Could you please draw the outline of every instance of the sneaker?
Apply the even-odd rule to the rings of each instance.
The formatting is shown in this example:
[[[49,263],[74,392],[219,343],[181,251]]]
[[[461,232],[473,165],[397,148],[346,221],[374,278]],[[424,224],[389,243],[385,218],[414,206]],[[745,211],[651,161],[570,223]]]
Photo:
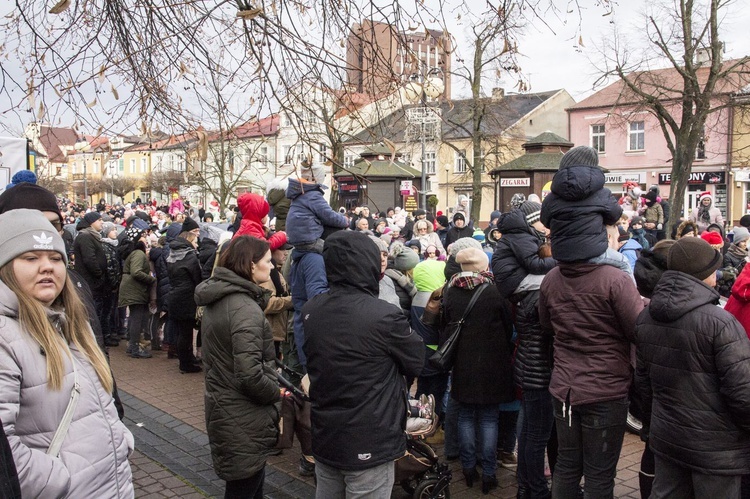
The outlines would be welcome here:
[[[507,469],[515,470],[517,467],[517,458],[515,454],[511,452],[511,453],[504,452],[500,454],[500,462],[501,466]]]
[[[309,461],[304,455],[300,457],[299,468],[299,472],[300,476],[307,477],[315,475],[315,463]]]
[[[116,337],[108,337],[104,340],[105,346],[110,347],[115,347],[119,346],[119,339]]]
[[[139,347],[129,355],[133,358],[152,358],[152,354],[149,351]]]

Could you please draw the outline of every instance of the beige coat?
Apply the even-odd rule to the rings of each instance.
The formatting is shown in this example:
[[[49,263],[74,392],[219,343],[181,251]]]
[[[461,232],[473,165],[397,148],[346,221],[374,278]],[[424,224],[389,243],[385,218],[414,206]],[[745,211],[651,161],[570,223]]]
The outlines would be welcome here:
[[[274,341],[286,341],[288,328],[289,311],[293,309],[291,295],[288,294],[289,287],[281,272],[279,276],[281,280],[282,287],[287,291],[287,296],[280,297],[276,295],[276,289],[272,281],[265,282],[261,287],[271,291],[271,296],[264,311],[267,319],[271,326],[273,334]]]

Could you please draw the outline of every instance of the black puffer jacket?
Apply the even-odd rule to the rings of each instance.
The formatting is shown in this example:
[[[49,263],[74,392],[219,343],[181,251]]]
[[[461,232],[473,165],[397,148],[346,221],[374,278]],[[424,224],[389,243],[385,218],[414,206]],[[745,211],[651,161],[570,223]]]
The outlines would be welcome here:
[[[170,290],[167,299],[168,312],[170,317],[177,320],[189,320],[195,318],[196,308],[194,297],[195,288],[202,280],[200,264],[197,253],[192,244],[182,237],[178,237],[169,244],[170,252],[167,259]]]
[[[644,403],[644,431],[649,431],[650,446],[654,453],[703,474],[738,475],[747,473],[750,468],[750,343],[743,328],[732,315],[717,306],[719,295],[716,291],[690,275],[674,271],[666,271],[657,285],[649,306],[639,316],[636,327],[637,353],[636,383]]]
[[[337,231],[326,239],[323,253],[330,290],[309,300],[302,308],[305,336],[304,349],[310,381],[312,443],[314,459],[335,468],[345,470],[360,470],[375,467],[403,456],[406,449],[405,429],[407,388],[403,376],[415,377],[420,373],[424,360],[424,348],[421,338],[410,329],[407,319],[397,307],[379,299],[380,256],[377,248],[365,234],[351,231]]]
[[[602,170],[598,167],[580,166],[570,166],[561,169],[554,175],[550,194],[543,200],[541,212],[541,221],[551,232],[552,255],[556,260],[565,262],[584,261],[603,254],[608,246],[607,234],[605,225],[614,225],[620,218],[622,210],[608,189],[604,188],[605,180]]]
[[[513,294],[525,277],[529,274],[544,275],[557,265],[553,258],[542,258],[538,256],[539,247],[544,241],[535,230],[528,225],[522,212],[518,208],[501,216],[497,224],[503,236],[497,243],[492,258],[491,265],[497,287],[503,297],[508,298]]]
[[[166,299],[168,295],[170,288],[168,270],[166,259],[169,253],[169,246],[165,247],[152,247],[149,252],[149,260],[153,263],[157,280],[157,308],[161,311],[167,311],[167,304]]]

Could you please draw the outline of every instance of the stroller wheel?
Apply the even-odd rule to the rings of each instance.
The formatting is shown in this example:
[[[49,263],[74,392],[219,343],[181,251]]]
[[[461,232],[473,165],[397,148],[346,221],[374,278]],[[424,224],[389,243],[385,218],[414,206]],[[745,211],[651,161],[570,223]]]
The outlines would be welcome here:
[[[440,481],[436,478],[432,479],[426,479],[419,483],[413,494],[413,499],[450,499],[450,494],[449,483],[446,482],[441,488],[443,490],[436,490],[436,487]]]
[[[405,492],[410,495],[413,495],[416,489],[417,484],[418,486],[418,481],[417,481],[413,479],[405,479],[400,482],[400,485]]]

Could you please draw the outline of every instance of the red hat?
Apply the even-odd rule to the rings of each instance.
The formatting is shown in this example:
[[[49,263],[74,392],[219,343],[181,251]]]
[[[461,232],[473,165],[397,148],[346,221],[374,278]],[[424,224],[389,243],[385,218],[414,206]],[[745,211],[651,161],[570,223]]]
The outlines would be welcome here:
[[[716,232],[712,232],[706,231],[701,234],[701,238],[707,242],[711,245],[718,245],[723,246],[724,242],[722,236]]]

